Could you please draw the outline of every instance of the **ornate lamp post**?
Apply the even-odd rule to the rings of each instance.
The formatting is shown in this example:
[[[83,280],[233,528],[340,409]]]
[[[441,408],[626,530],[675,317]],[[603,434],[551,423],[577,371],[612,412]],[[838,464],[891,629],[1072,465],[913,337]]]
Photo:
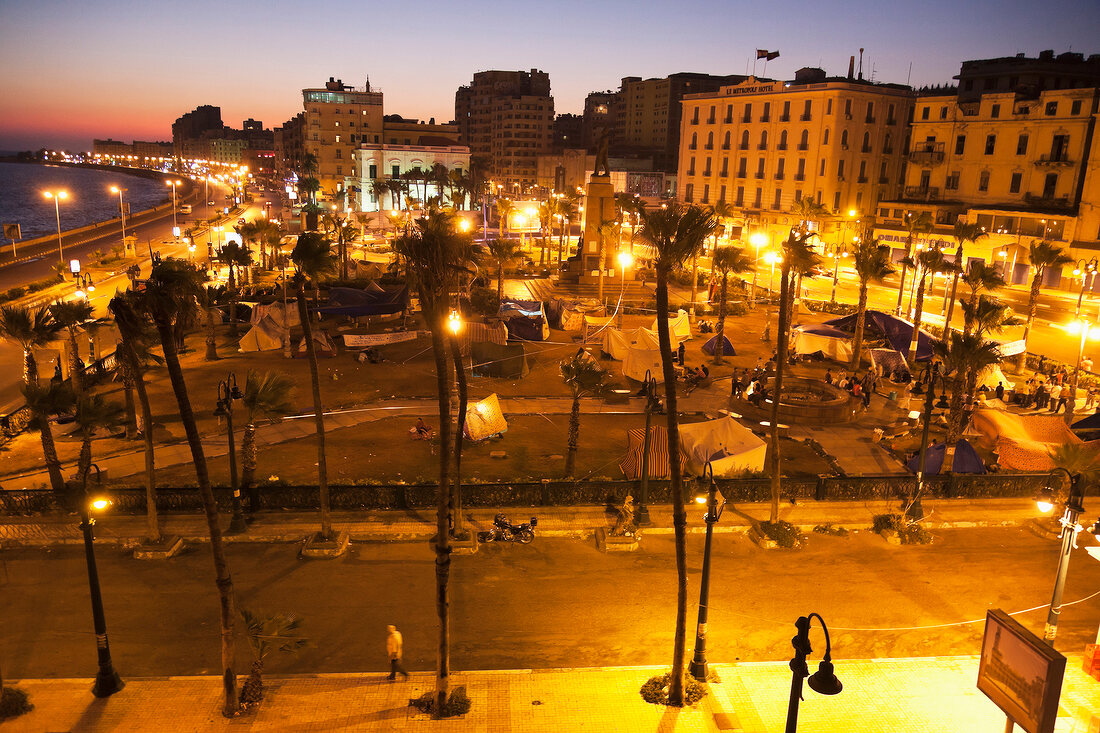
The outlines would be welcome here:
[[[764,232],[758,231],[749,236],[749,243],[754,247],[755,251],[754,268],[753,273],[751,305],[755,308],[756,300],[756,292],[758,271],[755,265],[759,264],[760,256],[760,248],[768,243],[768,237]]]
[[[167,180],[166,183],[172,190],[173,226],[174,230],[178,229],[177,216],[176,188],[183,183],[177,179],[175,180]]]
[[[1087,261],[1083,259],[1078,260],[1073,271],[1073,275],[1081,278],[1081,287],[1076,308],[1076,316],[1080,317],[1083,303],[1083,299],[1086,289],[1086,278],[1088,278],[1089,285],[1088,290],[1091,292],[1100,262],[1095,257]]]
[[[707,512],[704,518],[706,527],[696,639],[694,655],[689,667],[691,675],[701,682],[705,682],[707,677],[706,640],[709,596],[710,565],[713,525],[719,521],[725,502],[714,481],[712,463],[708,460],[704,468],[702,479],[709,480],[707,495],[698,495],[695,502],[707,504]]]
[[[110,190],[113,193],[117,193],[119,197],[120,213],[123,246],[125,252],[126,233],[125,206],[123,200],[123,193],[129,190],[118,186],[111,186]]]
[[[922,418],[923,422],[922,435],[919,450],[918,467],[915,477],[915,489],[912,502],[907,512],[911,516],[918,519],[923,517],[923,509],[921,505],[921,497],[923,490],[925,465],[930,424],[933,408],[946,409],[950,406],[946,398],[946,377],[939,372],[941,365],[937,362],[932,362],[921,371],[911,390],[912,394],[919,396],[925,392],[920,384],[927,381],[927,394]],[[941,387],[941,397],[933,406],[937,381]]]
[[[48,199],[52,199],[55,204],[55,213],[57,228],[57,232],[59,256],[60,261],[64,264],[64,258],[62,244],[62,236],[59,215],[59,201],[68,197],[68,193],[62,189],[58,191],[45,191],[44,196]]]
[[[827,627],[822,617],[815,612],[802,617],[795,622],[797,633],[791,640],[796,654],[789,663],[792,673],[792,682],[785,733],[796,733],[799,704],[802,698],[803,680],[809,677],[808,682],[811,689],[823,695],[837,695],[843,690],[842,683],[836,678],[831,660],[831,645]],[[816,616],[825,634],[826,646],[824,655],[817,672],[810,677],[806,658],[812,651],[809,638],[809,633],[812,621]]]
[[[242,511],[237,469],[232,414],[233,416],[233,400],[243,398],[243,394],[239,388],[234,373],[230,373],[218,386],[218,397],[217,406],[213,414],[217,417],[225,417],[227,422],[228,449],[230,468],[230,478],[232,494],[232,518],[229,527],[229,532],[237,533],[245,531],[247,527]]]
[[[109,645],[98,572],[95,557],[93,527],[96,520],[90,516],[90,509],[101,510],[106,509],[110,503],[107,499],[90,499],[85,484],[80,503],[81,524],[88,576],[98,659],[98,669],[92,691],[96,697],[107,697],[122,689],[124,684],[113,666]]]

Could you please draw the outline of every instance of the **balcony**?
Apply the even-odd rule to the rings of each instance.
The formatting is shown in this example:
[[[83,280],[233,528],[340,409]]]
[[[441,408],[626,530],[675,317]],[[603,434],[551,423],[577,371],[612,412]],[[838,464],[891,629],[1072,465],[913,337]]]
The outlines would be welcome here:
[[[742,179],[747,177],[747,174],[745,170],[739,170],[737,173],[736,177]]]
[[[904,199],[927,201],[939,200],[940,194],[938,187],[918,186],[906,186],[904,190]]]
[[[876,120],[877,119],[873,116],[867,116],[865,119],[865,123],[868,124],[874,124]]]
[[[710,177],[712,174],[712,170],[708,168],[704,170],[703,175],[705,177]]]
[[[801,181],[805,181],[805,174],[801,173],[798,173],[793,176],[793,180],[801,182]]]
[[[893,154],[893,147],[891,146],[889,147],[884,147],[883,152],[884,155],[889,155]]]
[[[897,124],[897,122],[895,118],[891,118],[887,119],[886,124],[889,125],[893,126]]]
[[[865,184],[868,183],[868,178],[865,176],[859,176],[857,179],[857,183],[861,184]]]
[[[729,175],[728,169],[724,168],[723,168],[719,174],[719,177],[723,178],[727,178]]]
[[[786,114],[779,117],[779,122],[789,122],[790,120],[790,115]]]
[[[709,143],[704,146],[704,150],[713,150],[715,146],[711,143]]]
[[[774,176],[775,181],[776,180],[783,180],[784,178],[784,173],[782,172],[776,172]]]
[[[785,143],[779,143],[776,149],[780,151],[785,151],[788,149],[788,145]]]
[[[800,121],[811,121],[812,119],[812,115],[810,114],[804,114],[799,117]]]
[[[757,171],[755,174],[755,178],[758,179],[764,179],[765,177],[764,171]]]
[[[747,143],[743,143],[738,146],[739,151],[740,150],[749,150],[749,146]]]
[[[764,115],[760,118],[759,122],[765,123],[770,122],[770,116],[766,115]]]
[[[805,151],[809,149],[808,143],[801,143],[796,147],[800,151]]]
[[[757,150],[761,151],[765,151],[769,148],[768,147],[766,143],[761,143],[757,145]]]
[[[865,154],[869,154],[873,152],[872,148],[869,146],[865,146],[861,147],[861,153]]]
[[[878,179],[878,183],[881,185],[887,185],[889,182],[889,178],[886,176],[880,176]]]
[[[921,142],[916,144],[914,149],[908,155],[909,162],[918,165],[936,165],[941,164],[944,160],[944,143]]]
[[[743,123],[747,124],[752,122],[752,120],[751,116],[744,116],[742,119],[742,123]]]
[[[1037,160],[1033,161],[1036,166],[1045,167],[1069,167],[1073,165],[1073,161],[1069,160],[1065,152],[1057,155],[1043,154]]]
[[[697,144],[691,144],[688,146],[688,150],[697,150],[698,148]]]
[[[690,124],[694,125],[698,125],[699,123],[699,118],[697,117],[693,117],[690,122]]]
[[[733,116],[726,116],[723,120],[724,125],[725,124],[732,124],[733,120]]]
[[[1067,208],[1071,208],[1070,198],[1064,196],[1060,197],[1046,196],[1039,194],[1026,193],[1023,198],[1028,205],[1047,209],[1054,208],[1058,209]]]
[[[695,174],[695,169],[689,169],[686,173],[687,176],[694,176]]]
[[[715,117],[711,117],[707,119],[707,123],[705,124],[709,124],[712,125],[716,123],[716,119]]]

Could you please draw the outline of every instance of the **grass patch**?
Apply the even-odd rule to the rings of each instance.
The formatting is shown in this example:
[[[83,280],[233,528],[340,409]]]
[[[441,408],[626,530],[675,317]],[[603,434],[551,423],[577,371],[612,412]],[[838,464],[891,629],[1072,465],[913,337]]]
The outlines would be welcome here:
[[[472,704],[466,693],[466,686],[460,686],[453,689],[441,709],[437,709],[434,692],[426,692],[418,698],[410,700],[409,705],[437,719],[464,715],[469,712]]]

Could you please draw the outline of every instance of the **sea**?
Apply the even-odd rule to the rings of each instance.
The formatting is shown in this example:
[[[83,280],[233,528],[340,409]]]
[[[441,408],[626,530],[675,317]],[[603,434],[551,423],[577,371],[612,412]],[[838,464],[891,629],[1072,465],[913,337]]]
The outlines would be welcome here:
[[[112,186],[124,188],[123,199],[133,213],[150,208],[171,199],[171,191],[161,181],[104,170],[39,164],[0,162],[0,224],[20,224],[22,240],[57,233],[57,224],[54,202],[43,195],[46,190],[65,190],[68,196],[60,201],[60,223],[63,231],[119,217],[119,195],[110,191]],[[10,243],[5,239],[0,241],[0,246]]]

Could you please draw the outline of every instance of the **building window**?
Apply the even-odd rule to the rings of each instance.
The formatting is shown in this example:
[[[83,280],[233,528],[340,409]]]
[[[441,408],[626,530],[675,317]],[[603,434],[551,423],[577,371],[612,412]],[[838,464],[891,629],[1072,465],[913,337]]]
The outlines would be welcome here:
[[[707,122],[709,124],[714,124],[716,120],[715,113],[715,107],[713,104],[710,108],[710,110]]]
[[[874,102],[867,102],[867,109],[865,121],[867,124],[871,124],[875,122],[874,109]]]
[[[710,156],[705,159],[705,165],[703,175],[709,177],[712,173],[711,160]]]
[[[735,202],[735,206],[740,207],[744,207],[744,187],[738,185],[737,189]]]
[[[845,161],[843,160],[838,161],[837,172],[837,176],[839,180],[844,180]],[[824,159],[822,162],[824,163]]]
[[[833,208],[834,211],[838,211],[840,208],[840,194],[838,190],[834,195]]]
[[[691,120],[691,124],[696,125],[699,123],[699,108],[695,107],[693,110],[693,115]]]
[[[726,131],[722,147],[723,150],[729,150],[731,145],[731,131]]]
[[[892,154],[893,150],[892,141],[892,135],[888,132],[885,137],[883,153],[888,155]]]
[[[826,169],[826,159],[822,158],[820,162],[820,166],[819,175],[824,176]]]
[[[697,149],[697,133],[692,132],[692,136],[691,141],[689,145],[689,150],[693,150]]]
[[[846,119],[851,119],[852,115],[851,116],[852,99],[845,99],[844,114]]]
[[[727,188],[724,184],[720,187],[719,200],[723,202],[727,201],[726,200]]]
[[[778,188],[774,192],[774,197],[773,202],[772,209],[777,210],[781,209],[782,189]]]
[[[787,130],[783,129],[780,133],[780,137],[779,142],[777,148],[779,150],[787,150]]]
[[[926,106],[922,108],[921,115],[921,120],[928,120],[930,113],[930,107]]]
[[[728,158],[724,157],[722,159],[722,165],[720,175],[722,177],[728,177]]]
[[[709,203],[709,189],[710,187],[708,183],[704,185],[703,195],[701,201],[703,203]]]
[[[783,111],[779,121],[786,122],[790,120],[790,101],[785,101],[783,107]]]
[[[765,158],[759,158],[757,170],[755,176],[758,179],[764,179]]]
[[[941,106],[939,118],[944,121],[947,117],[948,108],[945,106]]]
[[[685,188],[685,201],[689,202],[693,202],[693,184],[688,183]]]
[[[747,158],[739,158],[738,172],[737,177],[741,178],[745,178],[747,174]]]
[[[749,146],[749,130],[744,130],[742,134],[739,148],[742,150],[748,150]]]
[[[982,192],[987,192],[989,187],[990,171],[981,171],[979,179],[979,183],[978,190]]]
[[[1073,100],[1071,104],[1071,115],[1076,115],[1080,114],[1082,107],[1082,100]]]
[[[377,164],[369,164],[369,178],[373,180],[377,178]]]
[[[858,183],[867,183],[866,172],[866,160],[861,160],[859,170]]]
[[[760,142],[758,146],[758,150],[767,150],[767,139],[768,137],[766,129],[761,132]]]
[[[957,135],[955,143],[955,155],[960,156],[964,154],[965,144],[965,135]]]
[[[823,145],[827,145],[829,142],[829,138],[830,132],[829,128],[825,128],[823,135]]]
[[[1044,113],[1048,116],[1053,116],[1057,114],[1057,109],[1058,105],[1057,101],[1051,101],[1046,103]]]
[[[991,118],[999,118],[1000,108],[1000,104],[993,104],[991,107]]]
[[[1058,177],[1057,173],[1051,173],[1046,175],[1044,182],[1044,186],[1042,198],[1047,199],[1053,199],[1055,196]]]
[[[714,144],[714,135],[713,131],[708,133],[708,136],[706,146],[706,150],[713,150]]]
[[[731,105],[727,105],[726,110],[724,121],[727,125],[733,122],[733,116],[732,111],[733,107],[731,103]]]
[[[950,190],[957,190],[959,186],[959,182],[960,176],[959,172],[951,172],[946,178],[945,185],[945,189]]]
[[[797,204],[797,202],[802,200],[802,190],[800,189],[795,189],[794,194],[794,200]]]
[[[797,171],[796,176],[796,180],[800,181],[804,180],[805,176],[805,169],[806,159],[799,159]]]
[[[1009,193],[1020,193],[1022,176],[1021,172],[1014,172],[1011,176]]]
[[[689,167],[686,175],[695,175],[695,157],[693,156],[689,158]]]
[[[812,118],[811,112],[812,110],[812,100],[805,100],[804,105],[803,113],[801,117],[801,121],[810,121]]]
[[[995,149],[996,135],[994,134],[987,135],[985,146],[985,155],[993,155]]]
[[[400,177],[400,165],[393,165],[391,171],[391,177],[396,178]]]
[[[762,188],[755,188],[755,194],[753,208],[758,209],[762,207]]]
[[[861,149],[861,153],[868,153],[872,152],[870,143],[870,139],[869,132],[865,132],[863,138]]]
[[[1029,138],[1027,134],[1022,134],[1018,137],[1018,141],[1016,151],[1016,155],[1026,155],[1027,151]]]
[[[775,179],[782,180],[784,176],[785,158],[779,158],[777,161],[777,166],[775,174]]]
[[[743,123],[752,123],[752,115],[751,111],[752,105],[749,103],[745,105],[743,117]]]
[[[768,122],[770,118],[770,102],[764,102],[762,113],[760,119],[761,122]]]
[[[338,165],[337,167],[336,165],[336,174],[339,175],[343,175],[342,170],[342,166]]]
[[[801,134],[800,141],[798,148],[800,150],[808,150],[808,130],[803,130]]]
[[[832,98],[826,99],[826,106],[825,115],[832,115],[832,106],[833,102]]]
[[[848,145],[848,130],[844,129],[842,132],[841,137],[840,144],[843,149],[847,149]]]
[[[895,115],[895,107],[892,103],[888,107],[888,111],[887,124],[892,125],[896,124]]]

